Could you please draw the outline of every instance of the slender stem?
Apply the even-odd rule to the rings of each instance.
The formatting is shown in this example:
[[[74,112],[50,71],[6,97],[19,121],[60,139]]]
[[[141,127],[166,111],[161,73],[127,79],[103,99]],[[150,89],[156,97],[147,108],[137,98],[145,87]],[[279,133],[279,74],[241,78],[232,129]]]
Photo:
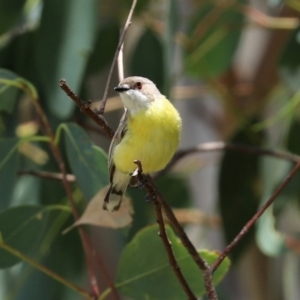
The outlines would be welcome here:
[[[200,144],[194,147],[177,152],[172,160],[167,167],[161,172],[163,173],[167,172],[176,162],[186,156],[190,155],[190,154],[206,152],[221,151],[225,150],[230,151],[237,151],[252,155],[266,155],[276,157],[276,158],[288,160],[292,162],[296,162],[296,163],[300,160],[300,156],[286,152],[276,150],[266,149],[239,144],[227,144],[223,142],[210,142],[206,143]]]
[[[138,177],[139,181],[144,183],[144,187],[147,191],[151,199],[154,203],[156,207],[156,211],[158,218],[158,222],[160,226],[160,233],[162,234],[165,229],[163,219],[161,221],[160,217],[163,218],[161,214],[161,207],[163,208],[168,219],[170,223],[174,228],[178,235],[182,243],[186,248],[192,257],[203,273],[206,290],[209,300],[217,300],[217,295],[215,289],[213,285],[211,268],[203,258],[199,254],[185,233],[168,204],[165,202],[163,197],[158,190],[153,181],[150,175],[146,175],[146,181],[142,175],[142,166],[140,161],[136,160],[135,162],[138,167],[138,171],[133,173]],[[166,243],[170,244],[165,234],[162,238],[172,267],[181,284],[183,284],[182,277],[179,280],[179,273],[176,273],[177,269],[176,264],[177,266],[177,261],[171,263],[171,258],[169,255],[170,250]],[[184,291],[187,292],[186,288],[190,289],[187,284],[183,286]],[[164,228],[161,231],[161,225]]]
[[[248,222],[242,229],[234,239],[225,249],[215,262],[212,267],[212,271],[214,272],[226,257],[236,245],[253,226],[258,219],[272,203],[273,203],[276,198],[291,180],[296,173],[300,168],[300,161],[298,161],[298,162],[275,191],[268,200],[257,212]]]
[[[121,50],[124,39],[127,31],[131,23],[131,19],[137,2],[137,0],[133,0],[131,8],[129,13],[123,30],[119,40],[119,43],[116,50],[111,67],[109,73],[105,89],[102,101],[99,109],[99,113],[97,114],[103,115],[104,113],[106,103],[110,84],[114,68],[119,55],[119,51]]]
[[[149,175],[148,178],[149,185],[153,187],[156,192],[156,196],[157,200],[161,205],[164,211],[166,216],[178,235],[182,243],[186,248],[195,262],[203,273],[205,286],[208,298],[211,300],[217,300],[217,295],[213,284],[211,267],[208,264],[200,255],[197,251],[195,247],[189,239],[182,227],[175,216],[172,210],[164,199],[162,195],[158,192],[152,179]]]
[[[31,265],[42,272],[46,274],[55,280],[59,282],[85,297],[85,298],[92,299],[92,296],[86,291],[80,287],[67,280],[63,277],[42,265],[36,261],[12,247],[3,242],[0,242],[0,248],[1,248],[7,251],[13,255],[17,257]]]
[[[38,177],[47,179],[62,180],[63,178],[62,174],[60,173],[47,172],[43,171],[31,170],[24,170],[18,172],[18,175],[30,175]],[[66,176],[68,182],[74,182],[76,181],[76,177],[72,174],[67,174],[67,178]]]
[[[112,138],[114,134],[114,131],[110,128],[108,124],[102,115],[97,115],[90,107],[91,103],[90,101],[86,102],[82,101],[71,89],[67,84],[65,79],[61,79],[59,84],[60,84],[61,89],[73,100],[83,113],[90,117],[93,120],[101,127],[108,136],[108,137]]]
[[[193,293],[183,275],[172,250],[172,246],[168,239],[163,218],[161,205],[156,199],[154,202],[155,209],[156,211],[157,221],[159,225],[159,235],[161,238],[163,242],[166,252],[168,256],[169,262],[176,276],[184,291],[188,297],[188,299],[196,300],[197,299],[195,295]]]

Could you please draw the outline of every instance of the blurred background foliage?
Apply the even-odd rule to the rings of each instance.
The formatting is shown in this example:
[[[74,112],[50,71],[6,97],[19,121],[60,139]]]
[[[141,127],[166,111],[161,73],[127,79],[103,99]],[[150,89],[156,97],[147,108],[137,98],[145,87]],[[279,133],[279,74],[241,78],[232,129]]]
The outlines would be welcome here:
[[[82,247],[77,230],[61,235],[61,231],[73,223],[66,194],[61,182],[25,174],[29,170],[55,172],[59,170],[44,134],[41,118],[27,94],[6,82],[21,77],[32,83],[38,93],[41,105],[57,137],[68,172],[76,175],[77,181],[71,184],[74,198],[81,213],[98,190],[108,183],[105,154],[110,142],[96,125],[79,111],[57,84],[64,77],[72,89],[84,100],[92,99],[94,107],[98,107],[103,94],[107,76],[118,42],[120,30],[124,24],[131,6],[132,0],[18,0],[14,1],[0,0],[0,138],[0,230],[2,238],[13,246],[69,280],[89,289]],[[287,151],[300,155],[300,121],[299,117],[300,85],[300,32],[299,28],[300,2],[296,0],[224,0],[220,1],[176,0],[139,0],[125,41],[124,52],[125,76],[138,75],[150,78],[181,112],[184,125],[180,149],[187,149],[199,143],[223,140],[227,142]],[[221,251],[236,235],[256,211],[271,195],[291,169],[292,163],[287,160],[236,152],[185,155],[167,172],[156,177],[157,186],[173,208],[197,247]],[[300,174],[294,178],[256,225],[231,253],[232,269],[217,288],[220,299],[260,299],[285,300],[300,299],[300,209]],[[0,299],[83,299],[63,285],[1,250],[0,257]],[[155,222],[152,204],[144,201],[145,192],[130,188],[128,192],[134,207],[133,224],[124,231],[89,226],[89,232],[111,277],[120,279],[128,266],[122,260],[117,272],[118,261],[123,248],[141,228]],[[122,105],[111,87],[105,116],[112,127],[116,128],[122,112]],[[131,294],[135,286],[129,292],[121,289],[122,293],[134,299],[141,299],[141,294]],[[99,271],[100,291],[107,287]],[[113,75],[113,86],[117,85],[118,79],[116,69]],[[40,214],[43,220],[39,222],[32,217]],[[150,299],[160,299],[156,294]],[[161,243],[157,238],[152,243]]]

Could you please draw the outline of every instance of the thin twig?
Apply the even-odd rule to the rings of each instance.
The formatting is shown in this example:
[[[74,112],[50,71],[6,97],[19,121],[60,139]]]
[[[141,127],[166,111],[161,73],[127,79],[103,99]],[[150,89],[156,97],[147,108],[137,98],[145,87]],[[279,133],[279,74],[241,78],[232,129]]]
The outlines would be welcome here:
[[[292,162],[296,162],[296,163],[300,160],[300,156],[286,152],[276,150],[266,149],[239,144],[227,144],[223,142],[207,142],[209,143],[204,143],[188,149],[182,150],[177,152],[172,160],[166,168],[162,172],[164,173],[174,166],[177,161],[188,155],[197,153],[206,152],[220,151],[224,150],[233,151],[237,151],[242,152],[253,155],[266,155],[276,157],[276,158],[288,160]]]
[[[158,201],[158,202],[164,210],[166,216],[178,235],[182,243],[186,248],[196,263],[203,273],[204,277],[204,282],[207,294],[210,300],[217,300],[217,295],[213,284],[212,277],[212,272],[210,267],[207,263],[199,254],[196,249],[187,236],[185,232],[179,223],[174,214],[172,210],[169,206],[165,201],[163,197],[156,187],[152,178],[150,175],[147,175],[147,179],[144,183],[144,187],[147,191],[153,201]]]
[[[59,180],[63,180],[63,175],[60,173],[47,172],[43,171],[29,170],[22,170],[24,171],[20,171],[16,174],[21,175],[29,175],[47,179]],[[70,182],[74,182],[76,181],[76,177],[72,174],[67,174],[66,177],[67,181]]]
[[[98,114],[103,115],[104,113],[106,103],[111,80],[114,68],[120,51],[125,37],[127,31],[131,23],[131,19],[137,2],[137,0],[133,0],[131,8],[129,13],[123,30],[119,40],[119,43],[116,50],[111,67],[109,73],[105,89],[102,101],[99,109]]]
[[[159,235],[163,242],[169,261],[171,267],[173,271],[184,291],[188,297],[188,299],[195,300],[197,299],[190,288],[182,273],[181,269],[178,264],[172,250],[172,246],[168,238],[163,218],[161,204],[157,198],[157,191],[151,186],[146,183],[145,187],[147,190],[155,207],[156,214],[157,218],[157,222],[159,226]],[[140,161],[136,160],[135,162],[138,167],[137,177],[141,183],[145,180],[142,174],[142,166]],[[147,178],[148,181],[149,174]]]
[[[226,257],[236,245],[253,226],[258,219],[265,211],[274,201],[276,198],[287,185],[291,180],[296,173],[300,168],[300,161],[298,161],[298,162],[275,191],[269,199],[257,212],[248,222],[242,229],[234,239],[225,249],[215,262],[212,267],[212,271],[214,272]]]
[[[71,89],[67,84],[65,79],[61,79],[59,83],[62,90],[73,100],[83,113],[87,115],[99,125],[110,138],[112,138],[114,134],[114,131],[110,128],[108,124],[102,115],[98,115],[90,108],[91,104],[91,101],[85,102],[80,99]]]

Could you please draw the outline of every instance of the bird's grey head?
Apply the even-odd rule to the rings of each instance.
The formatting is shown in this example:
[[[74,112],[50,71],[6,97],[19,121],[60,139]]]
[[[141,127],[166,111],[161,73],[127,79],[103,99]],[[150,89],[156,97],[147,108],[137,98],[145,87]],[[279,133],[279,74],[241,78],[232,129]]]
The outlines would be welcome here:
[[[128,77],[121,81],[118,86],[114,88],[119,94],[125,107],[129,110],[132,115],[144,109],[147,109],[152,102],[161,97],[163,97],[159,91],[156,86],[152,81],[148,79],[143,77],[134,76],[132,77]]]

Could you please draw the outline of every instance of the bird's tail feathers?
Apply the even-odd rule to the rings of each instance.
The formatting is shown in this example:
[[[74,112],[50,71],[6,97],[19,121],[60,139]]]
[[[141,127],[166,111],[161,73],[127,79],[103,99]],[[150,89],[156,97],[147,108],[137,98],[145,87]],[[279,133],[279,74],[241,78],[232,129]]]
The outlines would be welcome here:
[[[106,210],[111,211],[115,211],[119,210],[120,207],[122,202],[123,196],[127,188],[130,178],[127,174],[121,179],[124,179],[116,183],[112,182],[108,191],[104,199],[103,209]]]

